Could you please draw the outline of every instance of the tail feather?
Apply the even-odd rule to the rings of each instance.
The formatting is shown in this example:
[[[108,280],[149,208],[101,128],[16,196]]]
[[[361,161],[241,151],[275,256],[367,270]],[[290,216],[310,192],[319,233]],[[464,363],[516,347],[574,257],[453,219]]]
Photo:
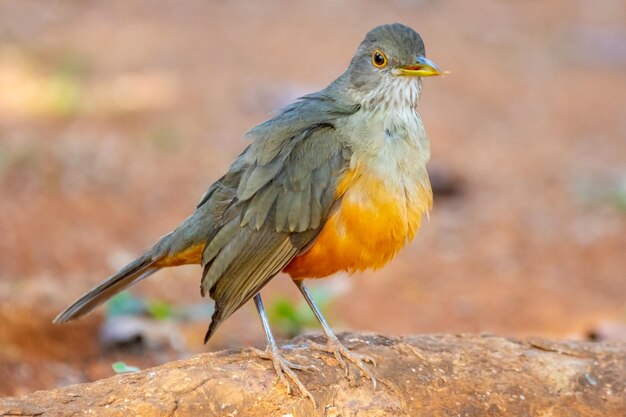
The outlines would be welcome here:
[[[126,288],[134,284],[156,272],[160,267],[154,265],[159,261],[153,257],[150,250],[148,253],[140,257],[123,268],[115,274],[106,279],[97,286],[82,296],[70,306],[56,317],[53,322],[59,324],[81,317],[114,295]]]

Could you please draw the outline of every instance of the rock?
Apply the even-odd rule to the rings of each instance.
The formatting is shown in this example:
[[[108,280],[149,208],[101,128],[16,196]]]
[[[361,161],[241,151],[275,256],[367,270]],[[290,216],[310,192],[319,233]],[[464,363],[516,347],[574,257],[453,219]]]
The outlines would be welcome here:
[[[300,378],[313,394],[319,405],[315,408],[310,400],[288,393],[278,382],[271,364],[245,351],[226,351],[203,354],[136,373],[120,375],[91,383],[38,392],[19,398],[0,399],[0,415],[153,416],[344,416],[550,416],[623,417],[626,413],[626,343],[561,342],[538,339],[517,339],[483,335],[430,335],[391,337],[373,334],[342,334],[341,339],[351,349],[374,358],[378,365],[374,371],[379,383],[375,390],[369,381],[358,378],[354,371],[348,379],[332,357],[307,350],[307,338],[297,338],[284,348],[286,356],[295,361],[316,365],[318,371],[299,372]]]

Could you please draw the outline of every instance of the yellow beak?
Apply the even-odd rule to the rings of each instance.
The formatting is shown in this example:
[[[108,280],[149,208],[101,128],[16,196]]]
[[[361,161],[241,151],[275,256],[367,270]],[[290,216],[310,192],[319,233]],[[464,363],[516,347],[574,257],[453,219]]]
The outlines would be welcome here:
[[[402,76],[414,76],[421,77],[438,76],[442,75],[442,72],[435,63],[428,59],[424,57],[418,57],[415,63],[410,65],[405,66],[397,68],[397,75]]]

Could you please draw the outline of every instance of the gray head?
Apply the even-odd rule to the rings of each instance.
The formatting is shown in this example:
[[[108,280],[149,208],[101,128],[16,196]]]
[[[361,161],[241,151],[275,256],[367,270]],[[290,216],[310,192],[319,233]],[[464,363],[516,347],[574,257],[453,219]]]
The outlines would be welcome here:
[[[358,48],[345,75],[348,86],[354,97],[365,105],[374,100],[372,104],[388,102],[400,95],[407,95],[407,99],[417,102],[421,85],[421,77],[442,75],[436,64],[425,58],[425,51],[424,44],[419,34],[409,27],[396,23],[376,27],[369,32]]]

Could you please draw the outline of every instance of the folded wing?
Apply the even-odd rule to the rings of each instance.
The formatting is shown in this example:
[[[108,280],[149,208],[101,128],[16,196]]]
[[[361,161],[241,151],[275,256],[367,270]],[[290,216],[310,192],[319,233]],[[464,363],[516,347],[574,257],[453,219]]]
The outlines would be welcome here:
[[[315,102],[309,121],[295,120],[290,107],[278,117],[252,130],[250,134],[255,140],[234,163],[228,176],[223,177],[229,184],[217,182],[206,194],[197,210],[209,210],[213,215],[213,228],[202,256],[204,271],[201,286],[202,295],[208,293],[216,302],[215,312],[205,339],[209,338],[221,323],[252,297],[296,256],[306,250],[315,239],[336,204],[335,185],[349,164],[350,152],[333,126],[333,119],[359,109],[353,108],[344,110]],[[305,107],[311,103],[304,101]],[[214,222],[217,214],[219,222]]]

